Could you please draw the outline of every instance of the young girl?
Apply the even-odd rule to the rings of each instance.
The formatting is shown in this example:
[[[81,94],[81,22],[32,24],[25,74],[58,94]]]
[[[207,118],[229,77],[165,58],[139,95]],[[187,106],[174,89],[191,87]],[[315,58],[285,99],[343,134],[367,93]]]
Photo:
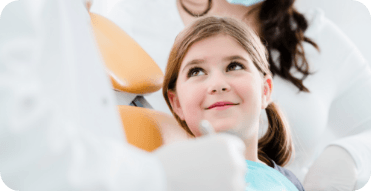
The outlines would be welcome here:
[[[288,127],[282,114],[278,108],[270,99],[272,91],[272,75],[269,69],[265,48],[258,37],[245,24],[230,18],[205,17],[195,21],[180,33],[176,39],[169,56],[163,87],[163,95],[171,111],[181,126],[190,134],[197,137],[202,135],[198,128],[201,121],[205,119],[210,122],[217,132],[226,132],[234,134],[242,138],[247,148],[245,156],[248,167],[248,173],[246,174],[247,190],[304,190],[297,178],[289,171],[281,167],[287,164],[293,152],[291,137]],[[259,129],[260,114],[262,109],[266,111],[269,123],[268,129],[265,135],[259,139],[258,135]]]

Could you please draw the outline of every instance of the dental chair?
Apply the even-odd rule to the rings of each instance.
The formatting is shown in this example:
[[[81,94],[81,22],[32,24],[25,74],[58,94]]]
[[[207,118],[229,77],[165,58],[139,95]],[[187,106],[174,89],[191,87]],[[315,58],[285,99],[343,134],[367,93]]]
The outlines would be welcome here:
[[[101,15],[94,13],[89,13],[96,41],[106,66],[107,72],[110,77],[117,100],[118,106],[127,141],[131,144],[146,151],[152,151],[164,144],[186,139],[190,136],[181,128],[173,116],[159,111],[153,110],[150,105],[145,99],[143,95],[155,92],[161,89],[164,75],[159,67],[145,51],[129,36],[119,27],[111,21]]]

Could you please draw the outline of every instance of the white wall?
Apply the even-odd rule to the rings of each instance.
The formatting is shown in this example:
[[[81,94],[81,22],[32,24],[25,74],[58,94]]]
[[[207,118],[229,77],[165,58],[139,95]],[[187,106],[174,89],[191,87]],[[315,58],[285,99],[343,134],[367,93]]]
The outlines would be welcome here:
[[[91,8],[91,12],[98,13],[104,15],[106,15],[113,7],[116,3],[121,0],[92,0],[94,1],[92,6]]]

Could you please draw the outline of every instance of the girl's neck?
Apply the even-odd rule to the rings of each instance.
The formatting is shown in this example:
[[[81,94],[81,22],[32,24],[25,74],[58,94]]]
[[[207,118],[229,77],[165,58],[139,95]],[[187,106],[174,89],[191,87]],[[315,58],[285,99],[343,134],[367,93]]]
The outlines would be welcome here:
[[[261,163],[266,165],[268,165],[260,160],[259,161],[258,154],[258,140],[257,136],[256,138],[250,139],[245,139],[244,141],[246,148],[245,155],[245,159],[247,160],[256,162]]]

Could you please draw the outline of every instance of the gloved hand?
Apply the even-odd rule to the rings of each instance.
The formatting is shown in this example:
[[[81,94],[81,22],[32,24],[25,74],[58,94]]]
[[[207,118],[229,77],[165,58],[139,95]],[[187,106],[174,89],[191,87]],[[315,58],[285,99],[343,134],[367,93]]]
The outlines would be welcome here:
[[[353,159],[347,151],[341,147],[337,146],[328,146],[310,168],[305,178],[303,186],[304,186],[305,190],[316,191],[353,191],[356,183],[357,177],[357,172],[355,163]]]
[[[192,140],[180,142],[165,146],[155,151],[155,155],[159,158],[164,168],[168,184],[168,191],[204,191],[208,190],[219,191],[244,191],[246,185],[244,178],[247,168],[244,157],[245,145],[240,139],[234,136],[221,133],[210,136],[206,136]]]

